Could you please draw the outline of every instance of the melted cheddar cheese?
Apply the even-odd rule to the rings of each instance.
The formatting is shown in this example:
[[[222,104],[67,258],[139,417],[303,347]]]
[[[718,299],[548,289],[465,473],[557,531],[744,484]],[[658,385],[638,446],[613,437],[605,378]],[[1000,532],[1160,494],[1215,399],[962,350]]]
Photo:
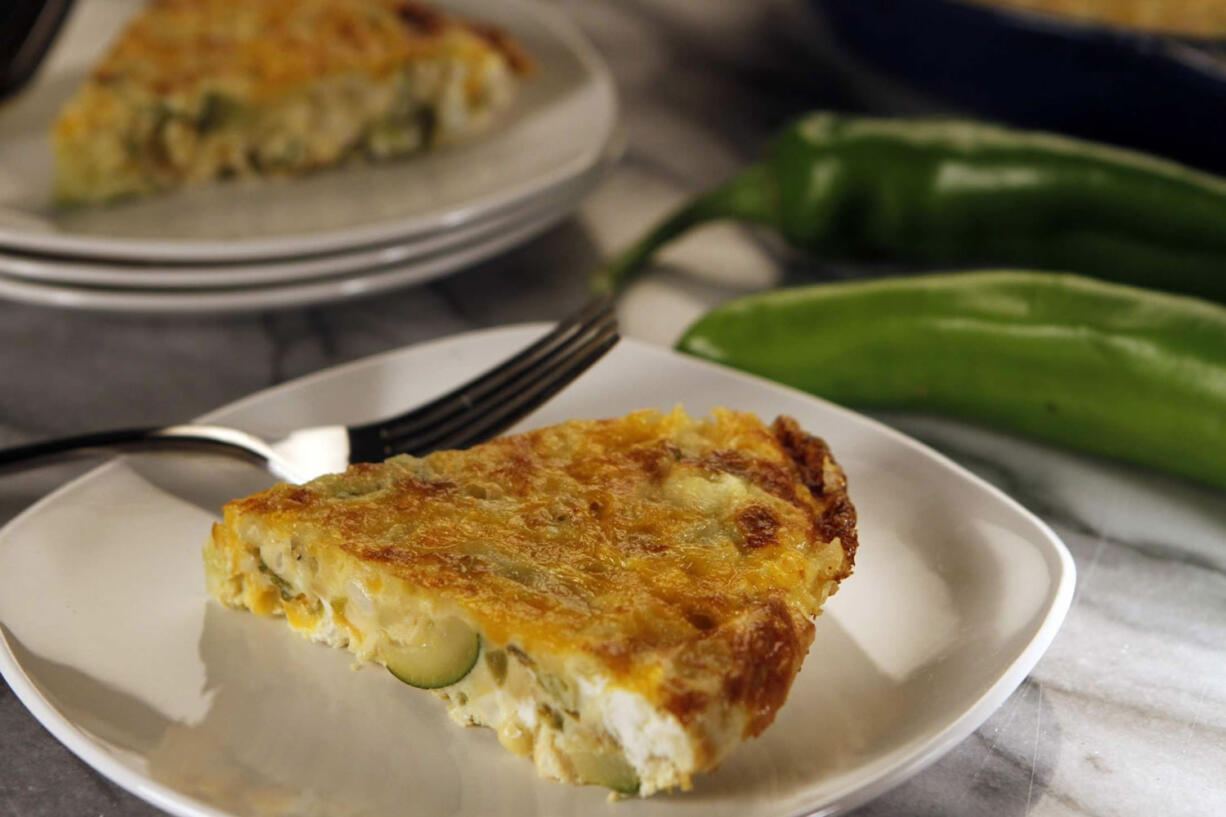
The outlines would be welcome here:
[[[529,72],[532,63],[507,34],[491,26],[451,18],[415,0],[154,0],[124,31],[73,98],[63,108],[51,134],[56,158],[56,196],[61,202],[82,203],[148,193],[225,176],[294,174],[333,164],[353,156],[380,158],[405,155],[460,139],[487,126],[493,112],[509,104],[516,76]]]
[[[550,776],[568,779],[567,763],[580,755],[566,729],[628,759],[649,790],[689,784],[689,773],[712,768],[740,739],[761,733],[781,706],[814,636],[813,616],[851,570],[856,547],[855,516],[841,472],[824,443],[782,417],[768,428],[753,415],[717,409],[709,420],[694,420],[679,409],[667,414],[647,410],[613,420],[575,421],[423,458],[397,457],[377,465],[359,465],[301,486],[283,485],[229,504],[205,552],[211,591],[224,602],[262,612],[282,612],[297,629],[376,661],[381,637],[410,644],[424,621],[459,617],[479,634],[486,654],[501,650],[530,668],[550,716],[527,724],[474,710],[482,677],[440,691],[468,722],[536,730],[526,752],[542,741],[540,720],[558,733],[548,735]],[[633,729],[617,726],[617,719],[639,722],[656,718],[659,735],[683,735],[686,759],[652,767],[652,748],[628,747]]]

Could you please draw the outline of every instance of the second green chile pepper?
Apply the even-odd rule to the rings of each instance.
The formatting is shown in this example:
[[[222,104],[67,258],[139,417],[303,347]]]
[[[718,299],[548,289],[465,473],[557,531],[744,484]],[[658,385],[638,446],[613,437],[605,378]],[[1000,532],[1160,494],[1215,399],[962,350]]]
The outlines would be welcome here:
[[[1067,275],[1018,272],[965,273],[816,285],[752,295],[716,308],[688,329],[678,345],[679,349],[852,406],[901,408],[952,415],[1094,453],[1150,466],[1226,489],[1226,308],[1215,304]]]
[[[1046,134],[1021,132],[973,122],[941,120],[884,120],[815,113],[792,124],[776,139],[765,159],[678,210],[604,269],[595,282],[598,289],[615,291],[665,243],[699,223],[729,218],[776,227],[793,245],[828,259],[880,260],[945,268],[982,263],[1081,273],[1110,280],[1226,300],[1226,181],[1169,162],[1112,147]]]

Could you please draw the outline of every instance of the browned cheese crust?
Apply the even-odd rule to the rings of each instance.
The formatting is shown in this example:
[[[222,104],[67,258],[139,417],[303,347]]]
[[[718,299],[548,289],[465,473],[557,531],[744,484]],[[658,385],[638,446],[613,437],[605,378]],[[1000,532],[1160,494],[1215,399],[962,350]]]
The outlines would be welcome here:
[[[815,634],[812,619],[852,567],[857,546],[856,517],[842,472],[825,443],[782,416],[769,428],[751,414],[717,410],[709,420],[695,421],[678,410],[668,414],[645,410],[615,420],[575,421],[490,442],[467,451],[440,452],[423,459],[397,458],[380,465],[355,465],[342,475],[322,478],[304,486],[281,486],[226,506],[226,528],[240,531],[251,518],[270,528],[310,532],[309,549],[336,548],[413,588],[453,599],[494,644],[514,643],[532,655],[574,656],[668,711],[685,724],[711,710],[745,709],[745,736],[761,733],[781,706]]]
[[[352,159],[381,160],[406,156],[471,137],[486,128],[511,102],[520,77],[533,72],[533,62],[508,33],[493,25],[454,18],[415,0],[154,0],[131,19],[79,90],[63,107],[51,133],[56,164],[55,197],[62,204],[102,202],[230,177],[297,175]]]
[[[493,25],[454,18],[416,0],[363,0],[352,2],[329,0],[154,0],[145,12],[133,20],[90,76],[102,85],[120,80],[143,84],[161,94],[192,92],[203,83],[234,78],[254,97],[273,95],[299,83],[351,70],[376,75],[398,69],[406,60],[432,56],[455,46],[453,37],[461,31],[502,53],[516,73],[529,73],[534,63],[506,32]]]

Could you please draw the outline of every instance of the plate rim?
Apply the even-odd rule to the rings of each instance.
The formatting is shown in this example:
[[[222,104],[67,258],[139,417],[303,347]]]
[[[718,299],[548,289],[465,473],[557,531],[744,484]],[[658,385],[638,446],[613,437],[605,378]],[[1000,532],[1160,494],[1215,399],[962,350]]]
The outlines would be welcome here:
[[[384,267],[373,265],[331,277],[244,287],[222,287],[202,289],[169,289],[86,287],[22,279],[0,272],[0,298],[51,308],[104,313],[138,315],[237,314],[245,312],[301,308],[318,303],[336,304],[368,297],[385,291],[424,284],[491,259],[543,233],[572,214],[575,207],[569,205],[541,213],[474,241],[433,254]]]
[[[632,338],[623,338],[621,343],[661,357],[680,357],[686,362],[809,401],[886,435],[893,441],[932,460],[984,491],[1030,522],[1039,534],[1043,548],[1032,542],[1052,574],[1052,586],[1045,601],[1045,613],[1032,638],[989,687],[937,733],[894,751],[903,753],[867,782],[852,784],[817,801],[779,812],[779,817],[804,817],[840,814],[865,803],[906,781],[939,759],[983,725],[1028,676],[1054,640],[1073,602],[1077,568],[1068,547],[1047,523],[1002,490],[926,444],[874,418],[782,384]],[[124,766],[99,743],[89,738],[52,705],[18,663],[6,636],[0,628],[0,675],[35,719],[74,754],[118,786],[177,817],[235,817]],[[215,418],[295,388],[308,387],[325,379],[350,376],[355,371],[383,366],[403,355],[434,351],[446,345],[486,336],[508,335],[508,343],[525,343],[554,326],[550,323],[534,322],[503,325],[456,333],[388,350],[327,368],[255,392],[200,415],[195,422],[215,422]],[[75,478],[23,510],[0,529],[0,539],[48,505],[86,481],[99,479],[125,461],[119,456]]]
[[[83,260],[168,263],[251,262],[333,253],[353,247],[416,238],[435,232],[453,229],[515,207],[521,200],[549,190],[587,172],[599,163],[619,126],[621,110],[616,83],[607,64],[590,40],[562,11],[539,0],[504,0],[505,4],[540,22],[584,67],[590,79],[608,104],[609,126],[599,145],[577,158],[516,187],[487,194],[442,214],[377,220],[358,226],[294,237],[194,240],[117,238],[105,236],[30,231],[0,223],[0,246],[9,250]],[[1,210],[18,213],[24,212],[4,206]]]
[[[573,210],[617,165],[625,149],[625,136],[619,129],[607,144],[599,163],[575,176],[471,222],[413,237],[399,237],[378,243],[357,245],[332,252],[298,256],[211,263],[175,263],[83,258],[23,251],[0,245],[0,278],[58,287],[195,292],[202,290],[285,285],[354,274],[376,267],[410,263],[461,248],[468,243],[493,238],[497,231],[523,223],[525,214],[540,215],[559,209]],[[324,271],[336,262],[347,263],[344,269]],[[73,269],[65,274],[56,268],[66,266]],[[394,258],[379,257],[393,252]]]

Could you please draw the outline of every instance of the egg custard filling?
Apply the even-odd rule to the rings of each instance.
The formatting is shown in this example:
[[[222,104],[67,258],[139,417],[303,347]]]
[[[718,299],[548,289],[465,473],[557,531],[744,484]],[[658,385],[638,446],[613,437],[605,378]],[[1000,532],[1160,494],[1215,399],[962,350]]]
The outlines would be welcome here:
[[[714,769],[741,740],[758,734],[771,723],[804,659],[822,603],[850,573],[857,544],[854,513],[842,473],[825,444],[783,416],[768,427],[752,415],[717,409],[709,419],[692,419],[680,410],[639,412],[614,420],[568,422],[461,450],[358,466],[299,486],[285,485],[228,504],[204,551],[208,590],[224,604],[282,617],[303,635],[381,665],[407,685],[433,691],[461,724],[491,727],[504,747],[532,759],[541,777],[603,786],[626,796],[690,786],[693,774]]]

